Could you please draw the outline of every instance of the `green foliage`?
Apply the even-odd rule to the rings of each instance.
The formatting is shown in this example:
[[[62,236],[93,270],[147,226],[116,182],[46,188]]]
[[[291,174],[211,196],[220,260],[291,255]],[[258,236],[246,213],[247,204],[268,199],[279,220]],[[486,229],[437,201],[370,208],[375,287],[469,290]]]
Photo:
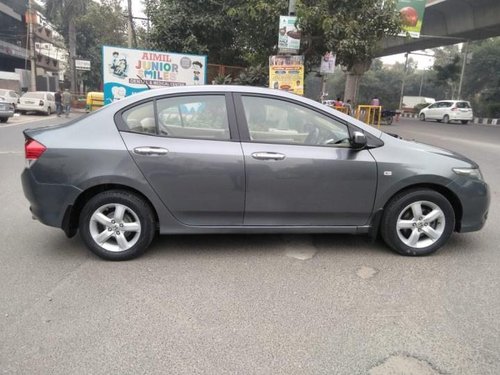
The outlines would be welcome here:
[[[466,98],[472,101],[475,114],[479,116],[500,118],[500,37],[473,43],[470,47],[470,51],[472,56],[470,62],[466,68],[463,91]]]
[[[120,0],[101,0],[101,3],[93,2],[89,2],[86,12],[79,17],[76,23],[77,31],[77,47],[78,55],[91,61],[92,71],[81,73],[85,85],[88,90],[98,90],[102,81],[102,45],[125,46],[127,39],[127,19],[123,16],[124,12]]]
[[[147,3],[147,12],[151,15],[152,27],[150,33],[150,44],[153,49],[176,52],[184,52],[198,54],[207,54],[210,63],[229,65],[254,65],[264,63],[273,52],[277,41],[279,15],[286,11],[287,1],[283,0],[266,1],[260,0],[182,0],[152,0]]]
[[[370,61],[379,47],[379,42],[383,37],[399,33],[401,29],[401,19],[395,7],[396,0],[298,0],[297,5],[300,26],[303,32],[302,44],[309,69],[314,65],[318,65],[320,57],[327,51],[332,51],[337,54],[337,62],[345,66],[349,69],[356,63]]]
[[[268,68],[263,65],[257,65],[244,69],[235,80],[235,83],[239,85],[257,86],[266,87],[268,86]]]
[[[227,85],[231,84],[233,80],[232,79],[231,75],[226,75],[220,74],[216,76],[213,81],[213,84],[218,85]]]

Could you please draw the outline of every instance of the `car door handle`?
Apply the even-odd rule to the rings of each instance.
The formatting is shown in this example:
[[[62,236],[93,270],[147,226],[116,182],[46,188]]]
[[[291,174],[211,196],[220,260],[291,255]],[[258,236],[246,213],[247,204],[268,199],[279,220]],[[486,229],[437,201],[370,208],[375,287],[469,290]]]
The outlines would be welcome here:
[[[160,156],[168,154],[168,150],[164,148],[158,147],[148,146],[144,146],[146,147],[138,147],[134,148],[134,153],[139,155],[152,156]]]
[[[270,152],[256,152],[252,153],[252,158],[259,160],[283,160],[285,159],[285,155],[280,153]]]

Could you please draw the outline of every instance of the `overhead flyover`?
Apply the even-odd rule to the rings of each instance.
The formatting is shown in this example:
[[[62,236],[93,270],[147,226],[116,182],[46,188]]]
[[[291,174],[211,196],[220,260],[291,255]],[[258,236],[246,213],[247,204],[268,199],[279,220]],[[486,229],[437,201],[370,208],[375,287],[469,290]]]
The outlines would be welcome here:
[[[389,37],[383,40],[382,48],[377,55],[378,57],[453,44],[468,41],[484,39],[500,35],[500,0],[429,0],[425,9],[420,38]]]

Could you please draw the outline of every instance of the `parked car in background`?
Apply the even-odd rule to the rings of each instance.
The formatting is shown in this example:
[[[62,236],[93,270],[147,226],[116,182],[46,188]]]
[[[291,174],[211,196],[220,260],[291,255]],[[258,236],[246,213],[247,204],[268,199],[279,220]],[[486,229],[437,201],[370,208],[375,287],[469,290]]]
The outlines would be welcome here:
[[[50,92],[42,91],[38,91],[36,92],[28,92],[21,96],[19,100],[17,108],[19,112],[23,113],[30,112],[36,112],[43,113],[49,115],[56,110],[54,93]]]
[[[0,96],[0,122],[5,123],[9,120],[8,119],[14,115],[14,106],[9,102],[4,99],[4,97]]]
[[[5,101],[9,103],[16,109],[18,103],[19,95],[13,90],[4,89],[0,89],[0,97],[3,97]]]
[[[469,232],[481,229],[486,221],[489,204],[489,190],[476,163],[456,153],[431,146],[408,141],[382,132],[354,118],[312,100],[281,91],[252,87],[222,86],[191,86],[152,90],[130,96],[67,124],[24,131],[26,163],[22,176],[22,185],[33,215],[44,224],[61,228],[71,237],[79,231],[82,239],[93,252],[106,259],[123,260],[138,256],[145,251],[155,234],[222,233],[362,233],[381,236],[392,249],[403,255],[428,255],[443,246],[453,232]]]
[[[443,101],[438,101],[422,109],[419,114],[420,121],[435,120],[439,122],[449,123],[453,121],[459,121],[463,124],[467,124],[468,122],[473,120],[473,111],[469,102],[461,100],[441,100]]]

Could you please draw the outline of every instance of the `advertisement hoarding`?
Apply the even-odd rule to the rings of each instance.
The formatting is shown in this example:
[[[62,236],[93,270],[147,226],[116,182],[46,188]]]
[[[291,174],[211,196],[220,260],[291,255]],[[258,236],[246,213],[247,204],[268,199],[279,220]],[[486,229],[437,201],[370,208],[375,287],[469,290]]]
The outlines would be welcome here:
[[[298,17],[292,16],[280,16],[280,21],[278,41],[278,48],[281,53],[298,53],[300,46],[300,40],[301,32],[295,25]]]
[[[336,59],[336,55],[331,52],[326,52],[323,56],[321,60],[320,71],[321,74],[333,74],[335,69]]]
[[[399,0],[397,5],[397,9],[400,13],[403,25],[403,32],[398,35],[402,36],[406,36],[407,32],[412,38],[419,38],[423,20],[426,2],[428,0]]]
[[[270,56],[269,61],[269,87],[271,88],[285,90],[299,95],[303,95],[304,85],[304,56],[283,56]]]
[[[88,60],[80,60],[76,59],[75,62],[75,68],[76,70],[89,71],[91,70],[91,62]]]
[[[174,53],[157,51],[141,50],[107,46],[103,46],[103,67],[104,97],[105,105],[135,93],[143,91],[148,89],[148,85],[152,88],[192,85],[201,85],[206,83],[207,56]]]

